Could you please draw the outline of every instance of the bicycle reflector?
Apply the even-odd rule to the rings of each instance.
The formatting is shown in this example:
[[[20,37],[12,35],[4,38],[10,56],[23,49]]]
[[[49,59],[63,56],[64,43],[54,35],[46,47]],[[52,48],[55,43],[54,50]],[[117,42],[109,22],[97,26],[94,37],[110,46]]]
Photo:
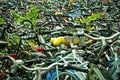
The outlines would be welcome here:
[[[118,28],[120,31],[120,21],[118,24]]]
[[[118,54],[120,54],[120,48],[118,48],[117,51]]]
[[[11,57],[16,58],[17,58],[17,54],[10,54]]]
[[[77,0],[69,0],[69,2],[75,2]]]
[[[112,38],[112,41],[115,41],[115,38]]]
[[[3,73],[0,73],[0,78],[5,78],[6,74],[5,76],[5,73],[1,72]]]
[[[106,16],[107,16],[107,13],[104,13],[101,15]]]
[[[91,11],[92,16],[94,13],[94,11]]]
[[[109,0],[104,0],[105,3],[109,2]]]
[[[36,1],[33,1],[32,4],[35,5],[36,3]]]
[[[44,52],[44,49],[42,48],[37,48],[36,51],[39,52]]]

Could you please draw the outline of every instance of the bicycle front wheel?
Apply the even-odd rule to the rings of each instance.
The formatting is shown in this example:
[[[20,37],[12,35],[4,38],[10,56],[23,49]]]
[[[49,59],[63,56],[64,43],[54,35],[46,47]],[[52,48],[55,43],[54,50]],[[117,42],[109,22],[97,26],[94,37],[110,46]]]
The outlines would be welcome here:
[[[57,79],[62,80],[81,80],[79,79],[73,74],[66,72],[61,72],[61,73],[55,76],[53,80],[59,80]],[[58,77],[57,78],[57,76],[58,76]]]

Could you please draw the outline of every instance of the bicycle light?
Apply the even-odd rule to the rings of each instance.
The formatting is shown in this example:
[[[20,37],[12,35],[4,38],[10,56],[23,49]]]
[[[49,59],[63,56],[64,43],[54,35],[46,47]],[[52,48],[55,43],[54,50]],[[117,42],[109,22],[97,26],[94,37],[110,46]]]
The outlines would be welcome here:
[[[0,78],[5,78],[6,74],[5,76],[5,73],[1,72],[3,73],[0,73]]]
[[[32,4],[35,5],[36,3],[36,1],[33,1]]]
[[[105,3],[109,2],[109,0],[104,0]]]
[[[11,54],[9,55],[13,58],[17,58],[17,54]]]
[[[120,48],[119,49],[118,47],[117,52],[120,56]]]
[[[39,52],[44,52],[44,49],[42,48],[37,48],[36,51]]]

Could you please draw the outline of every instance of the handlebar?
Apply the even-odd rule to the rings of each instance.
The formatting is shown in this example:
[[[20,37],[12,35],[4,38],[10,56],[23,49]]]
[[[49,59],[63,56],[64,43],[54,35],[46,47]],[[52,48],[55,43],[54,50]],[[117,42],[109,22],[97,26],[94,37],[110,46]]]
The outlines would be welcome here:
[[[52,32],[56,32],[61,30],[62,29],[58,30],[45,30],[41,32],[38,33],[40,34],[51,34]]]
[[[68,65],[64,67],[67,69],[73,69],[78,71],[82,71],[83,72],[88,73],[88,69],[84,69],[80,67],[78,67],[68,64]]]
[[[27,63],[39,62],[42,60],[39,58],[36,59],[26,60],[24,61],[25,65]]]
[[[93,37],[85,33],[83,35],[93,40],[98,40],[96,41],[102,40],[103,37],[98,37],[100,38]],[[104,37],[105,40],[111,40],[111,39],[116,37],[120,35],[120,32],[117,33],[109,37]]]
[[[51,48],[43,50],[46,52],[49,51],[57,51],[59,49],[55,48]]]
[[[59,66],[60,67],[61,66],[67,69],[72,69],[80,71],[87,73],[88,71],[88,69],[84,69],[79,67],[73,66],[69,64],[67,66],[63,66],[66,64],[62,63],[54,63],[52,64],[47,67],[39,68],[41,67],[29,68],[23,65],[20,66],[29,71],[37,71],[38,69],[47,71],[48,70],[49,70],[55,66]]]
[[[23,65],[20,66],[27,70],[31,71],[35,71],[39,69],[44,70],[48,70],[54,67],[54,66],[58,66],[56,65],[61,66],[65,64],[61,63],[54,63],[48,66],[49,67],[39,68],[35,68],[37,67],[33,68],[29,68]]]
[[[72,22],[70,22],[67,24],[71,27],[79,28],[83,28],[84,27],[79,24],[76,24]]]
[[[61,31],[62,35],[74,36],[72,35],[78,36],[83,35],[81,36],[85,36],[93,40],[99,41],[102,40],[103,37],[97,37],[97,38],[89,35],[86,33],[79,34],[75,34],[71,33],[62,32]],[[118,32],[113,35],[109,37],[104,37],[106,41],[107,40],[111,40],[111,39],[116,37],[120,35],[120,32]]]
[[[63,35],[67,36],[66,35],[71,36],[75,35],[73,36],[84,36],[91,39],[96,41],[100,41],[104,39],[105,40],[110,40],[120,35],[120,32],[117,33],[109,37],[102,37],[104,36],[98,37],[94,37],[87,34],[87,31],[86,34],[83,30],[83,32],[79,31],[78,34],[68,33],[63,31],[58,35],[62,34],[60,35]],[[55,46],[57,46],[64,42],[64,37],[59,37],[57,38],[51,38],[50,42]]]
[[[40,66],[36,64],[36,66],[32,68],[30,68],[24,65],[25,63],[25,62],[29,62],[30,61],[29,60],[24,62],[24,61],[22,60],[16,60],[16,62],[14,58],[13,62],[15,63],[14,66],[16,66],[12,69],[13,71],[17,69],[15,67],[17,66],[15,65],[20,66],[25,69],[29,71],[39,71],[37,70],[47,71],[51,69],[55,66],[59,66],[60,68],[71,69],[77,70],[79,71],[86,72],[84,73],[88,72],[88,69],[86,69],[74,66],[69,64],[57,62],[55,63],[53,63],[46,67],[40,67]],[[35,60],[30,60],[31,61],[33,61],[36,60],[34,61],[39,60],[41,59],[33,59]]]

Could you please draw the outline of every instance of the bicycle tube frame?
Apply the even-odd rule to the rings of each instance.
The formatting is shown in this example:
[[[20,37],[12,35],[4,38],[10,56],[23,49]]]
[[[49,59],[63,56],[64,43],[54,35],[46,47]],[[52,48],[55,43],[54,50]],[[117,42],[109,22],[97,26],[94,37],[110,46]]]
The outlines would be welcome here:
[[[96,65],[92,64],[92,65],[88,74],[89,76],[89,80],[95,80],[93,73],[94,74],[95,73],[98,77],[100,80],[105,80],[104,76],[102,75],[100,71],[97,67]]]
[[[106,41],[104,37],[102,37],[102,46],[99,52],[97,58],[97,60],[98,62],[101,57],[105,49],[107,44]]]

